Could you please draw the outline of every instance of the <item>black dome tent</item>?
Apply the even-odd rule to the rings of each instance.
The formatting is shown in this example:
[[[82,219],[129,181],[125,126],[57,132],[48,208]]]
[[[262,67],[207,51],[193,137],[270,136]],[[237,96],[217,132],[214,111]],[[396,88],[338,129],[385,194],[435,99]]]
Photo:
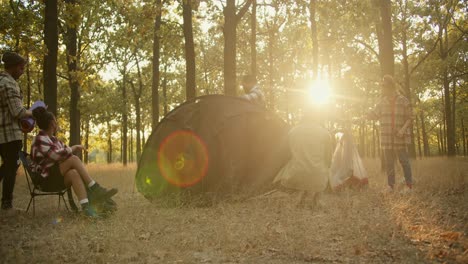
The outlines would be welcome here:
[[[180,192],[186,190],[196,193],[214,192],[219,193],[228,193],[241,190],[262,190],[269,186],[280,168],[288,161],[290,155],[287,146],[288,125],[275,115],[264,108],[240,98],[220,95],[208,95],[195,98],[182,104],[167,114],[153,131],[145,145],[138,167],[136,175],[136,181],[137,189],[146,197],[151,198]]]

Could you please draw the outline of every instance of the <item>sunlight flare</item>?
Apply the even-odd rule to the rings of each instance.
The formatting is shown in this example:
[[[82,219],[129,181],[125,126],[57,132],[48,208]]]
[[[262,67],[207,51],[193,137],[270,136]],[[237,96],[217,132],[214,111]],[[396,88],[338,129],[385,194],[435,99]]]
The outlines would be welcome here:
[[[330,101],[331,93],[331,89],[328,81],[326,80],[321,79],[314,81],[311,85],[308,91],[309,98],[310,100],[313,104],[322,105],[326,104]]]

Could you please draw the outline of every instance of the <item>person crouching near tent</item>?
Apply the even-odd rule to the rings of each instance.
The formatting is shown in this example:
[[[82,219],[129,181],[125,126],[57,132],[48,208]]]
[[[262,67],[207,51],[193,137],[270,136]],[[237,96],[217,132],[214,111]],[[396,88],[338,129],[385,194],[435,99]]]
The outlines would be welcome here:
[[[409,128],[412,122],[413,115],[408,99],[397,92],[397,85],[391,75],[385,75],[382,80],[382,97],[373,110],[369,112],[367,118],[379,120],[380,126],[381,149],[383,150],[384,164],[388,180],[389,192],[394,191],[395,181],[395,159],[398,157],[403,170],[407,188],[405,192],[412,190],[412,173],[408,154],[406,149],[410,141],[410,133]]]
[[[304,115],[304,117],[300,124],[290,130],[288,135],[289,139],[289,146],[291,153],[291,158],[287,164],[280,170],[273,182],[278,182],[285,187],[301,191],[297,207],[305,207],[307,196],[312,196],[314,201],[310,205],[311,209],[315,209],[318,205],[320,193],[326,189],[329,176],[329,169],[331,161],[331,138],[329,132],[322,125],[325,113],[317,107],[311,107]]]
[[[32,160],[31,165],[33,171],[41,175],[40,185],[47,189],[63,189],[71,186],[79,200],[84,214],[90,217],[100,217],[93,206],[104,202],[117,193],[117,189],[112,189],[108,190],[102,187],[91,178],[81,160],[72,153],[85,149],[80,145],[68,146],[56,138],[55,134],[58,130],[58,125],[55,116],[44,108],[40,107],[33,110],[32,114],[35,119],[40,130],[33,140],[31,148],[31,156]]]

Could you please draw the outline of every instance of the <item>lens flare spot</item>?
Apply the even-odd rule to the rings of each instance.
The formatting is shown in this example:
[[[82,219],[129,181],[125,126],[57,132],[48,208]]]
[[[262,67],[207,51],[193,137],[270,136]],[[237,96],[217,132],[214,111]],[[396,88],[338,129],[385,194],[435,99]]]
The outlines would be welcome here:
[[[204,176],[205,178],[208,168],[209,158],[207,146],[200,137],[192,131],[179,130],[172,133],[163,140],[158,151],[158,158],[157,160],[159,169],[163,177],[170,183],[176,186],[183,187],[187,187],[192,186],[199,182]]]
[[[150,178],[148,177],[147,176],[145,180],[146,184],[151,185],[152,185],[152,182]]]

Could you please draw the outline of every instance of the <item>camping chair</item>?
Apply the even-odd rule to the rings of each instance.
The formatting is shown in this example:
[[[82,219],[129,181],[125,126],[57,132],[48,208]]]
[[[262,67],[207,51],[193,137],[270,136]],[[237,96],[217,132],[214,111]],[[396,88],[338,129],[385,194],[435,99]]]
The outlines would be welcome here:
[[[55,195],[59,196],[58,204],[58,208],[60,208],[61,201],[62,199],[68,212],[70,211],[64,196],[66,192],[68,196],[68,201],[72,210],[75,211],[79,211],[73,199],[73,195],[70,188],[66,188],[61,190],[42,190],[42,189],[39,183],[39,177],[43,177],[37,173],[32,171],[30,165],[30,155],[23,151],[19,151],[19,156],[25,172],[27,182],[31,197],[27,208],[26,212],[28,212],[32,202],[33,208],[33,215],[35,215],[35,200],[36,196],[40,196]]]

